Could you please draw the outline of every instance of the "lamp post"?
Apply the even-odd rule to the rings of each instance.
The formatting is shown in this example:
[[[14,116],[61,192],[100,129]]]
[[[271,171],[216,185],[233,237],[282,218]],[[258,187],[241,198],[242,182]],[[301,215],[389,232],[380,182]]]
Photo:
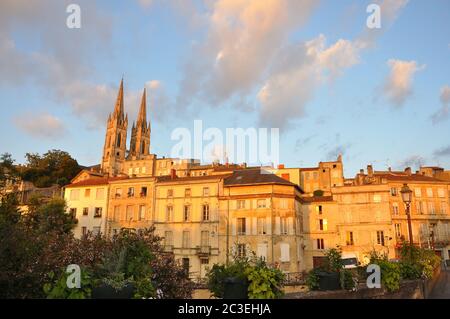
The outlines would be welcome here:
[[[406,206],[406,210],[408,226],[409,238],[410,244],[412,247],[413,243],[412,229],[410,211],[410,206],[412,199],[412,190],[410,189],[406,183],[405,183],[401,189],[400,191],[402,198],[402,199]]]

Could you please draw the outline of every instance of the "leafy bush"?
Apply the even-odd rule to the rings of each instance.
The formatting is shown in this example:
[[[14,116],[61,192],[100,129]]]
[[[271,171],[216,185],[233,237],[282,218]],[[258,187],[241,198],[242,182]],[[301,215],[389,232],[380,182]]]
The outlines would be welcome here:
[[[227,265],[219,264],[215,264],[207,274],[208,288],[214,297],[223,298],[225,287],[225,279],[232,277],[245,281],[249,284],[248,289],[248,297],[251,299],[269,299],[280,298],[283,294],[282,287],[285,277],[283,273],[278,269],[269,266],[261,259],[256,258],[255,254],[251,252],[251,257],[245,257],[233,256],[233,261]]]
[[[306,279],[306,285],[308,286],[309,290],[318,290],[319,288],[319,277],[318,272],[321,271],[319,268],[314,268],[308,272]]]
[[[400,252],[401,259],[402,277],[406,279],[432,278],[434,271],[440,264],[440,258],[431,250],[414,246],[404,242],[401,247]]]
[[[342,289],[349,290],[353,290],[356,286],[356,279],[352,272],[353,271],[347,270],[349,269],[345,269],[340,271],[340,277],[341,285]]]
[[[387,290],[391,292],[399,290],[400,286],[401,276],[401,272],[400,265],[397,263],[389,262],[386,254],[380,254],[373,250],[370,254],[370,264],[376,264],[380,266],[381,274],[381,283]]]
[[[325,252],[326,260],[327,260],[326,267],[328,271],[333,272],[339,272],[343,267],[342,256],[342,252],[340,248],[331,248]]]
[[[278,269],[273,268],[269,267],[260,259],[255,266],[247,268],[246,272],[247,278],[250,283],[248,289],[248,295],[250,299],[275,299],[280,298],[284,294],[282,289],[282,285],[285,279],[284,274]]]
[[[89,272],[82,270],[81,275],[80,288],[67,288],[67,279],[69,274],[62,270],[58,278],[54,272],[50,272],[48,276],[52,281],[48,283],[44,284],[43,288],[44,292],[48,299],[85,299],[90,298],[91,294],[92,285],[92,281]]]

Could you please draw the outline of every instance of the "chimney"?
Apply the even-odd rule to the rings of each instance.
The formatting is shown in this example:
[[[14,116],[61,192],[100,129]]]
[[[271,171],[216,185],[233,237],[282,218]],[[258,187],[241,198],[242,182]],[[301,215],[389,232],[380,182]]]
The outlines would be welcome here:
[[[342,162],[342,154],[339,154],[337,160],[338,162]]]
[[[279,164],[278,167],[278,169],[284,169],[285,167],[285,165],[283,164]]]
[[[362,174],[364,174],[364,169],[360,169],[359,173]]]
[[[391,167],[388,167],[388,171],[391,172],[392,171]]]
[[[372,165],[367,165],[367,172],[369,177],[372,177],[373,175],[373,169]]]
[[[411,167],[407,167],[406,169],[405,167],[405,173],[406,171],[407,175],[411,176]]]
[[[176,170],[175,169],[171,169],[170,174],[171,179],[175,179],[177,177],[176,172]]]

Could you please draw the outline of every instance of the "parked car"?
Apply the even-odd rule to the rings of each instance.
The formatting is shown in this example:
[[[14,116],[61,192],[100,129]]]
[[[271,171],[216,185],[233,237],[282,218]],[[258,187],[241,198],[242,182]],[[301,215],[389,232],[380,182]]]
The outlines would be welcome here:
[[[359,262],[356,254],[354,253],[343,253],[342,256],[342,262],[344,266],[345,269],[350,269],[357,268],[360,264],[360,262]]]

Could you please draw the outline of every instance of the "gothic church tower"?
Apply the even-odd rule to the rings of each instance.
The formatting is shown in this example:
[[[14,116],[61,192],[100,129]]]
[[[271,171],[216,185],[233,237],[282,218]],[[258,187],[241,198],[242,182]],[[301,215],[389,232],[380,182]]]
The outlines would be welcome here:
[[[116,175],[122,172],[122,166],[125,160],[126,152],[127,129],[128,123],[128,118],[124,111],[123,79],[122,78],[115,106],[114,111],[108,118],[101,168],[102,172],[112,176]]]
[[[151,130],[149,121],[147,123],[146,112],[146,91],[144,87],[139,113],[136,124],[133,122],[132,130],[131,132],[130,151],[127,159],[134,160],[138,160],[145,159],[150,153],[150,134]]]

